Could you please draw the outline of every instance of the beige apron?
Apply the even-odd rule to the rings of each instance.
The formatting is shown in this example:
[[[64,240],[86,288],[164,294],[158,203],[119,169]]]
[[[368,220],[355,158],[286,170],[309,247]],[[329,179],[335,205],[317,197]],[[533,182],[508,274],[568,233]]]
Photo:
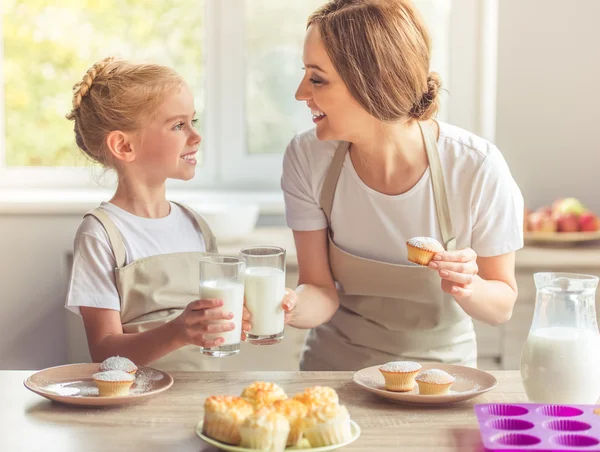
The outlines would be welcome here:
[[[325,179],[320,198],[321,206],[327,218],[329,227],[329,255],[331,271],[339,289],[340,307],[330,321],[312,330],[309,334],[301,363],[301,370],[355,370],[396,360],[434,361],[475,366],[477,353],[476,341],[472,320],[450,295],[444,293],[441,288],[441,279],[436,271],[426,267],[415,265],[397,265],[359,257],[344,251],[335,244],[331,221],[331,215],[336,187],[350,143],[342,142],[337,149]],[[440,230],[446,249],[453,250],[456,245],[435,135],[429,127],[419,123],[426,148]]]
[[[120,298],[121,309],[120,314],[124,333],[138,333],[152,329],[176,318],[188,304],[199,298],[199,259],[205,252],[183,252],[151,256],[134,261],[126,266],[126,251],[122,237],[118,229],[107,213],[98,208],[88,213],[98,219],[107,232],[116,261],[115,278]],[[150,366],[163,370],[220,370],[220,360],[202,355],[199,347],[187,345],[149,364]],[[215,238],[204,219],[187,206],[179,205],[185,210],[192,214],[199,226],[205,243],[207,252],[216,253],[217,249]]]

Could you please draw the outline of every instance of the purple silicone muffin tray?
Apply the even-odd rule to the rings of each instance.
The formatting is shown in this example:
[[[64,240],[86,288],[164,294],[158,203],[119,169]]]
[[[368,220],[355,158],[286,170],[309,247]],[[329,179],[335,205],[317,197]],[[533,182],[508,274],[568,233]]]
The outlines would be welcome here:
[[[484,447],[489,451],[600,451],[600,405],[563,405],[541,404],[511,404],[475,404],[475,411],[478,419]],[[594,413],[595,408],[599,414]]]

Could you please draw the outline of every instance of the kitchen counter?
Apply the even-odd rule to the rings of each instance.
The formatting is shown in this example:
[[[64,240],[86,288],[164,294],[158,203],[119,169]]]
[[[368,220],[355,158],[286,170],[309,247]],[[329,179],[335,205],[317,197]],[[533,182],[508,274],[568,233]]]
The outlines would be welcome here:
[[[516,268],[536,269],[541,268],[551,268],[557,271],[562,269],[575,267],[585,269],[585,268],[594,269],[600,267],[600,241],[570,246],[555,246],[527,245],[516,253]],[[224,243],[219,245],[220,251],[229,254],[237,254],[240,248],[258,245],[270,245],[284,247],[287,251],[287,265],[297,269],[297,258],[292,231],[285,227],[258,227],[246,238],[237,242]]]
[[[172,372],[175,382],[169,390],[139,405],[109,408],[81,408],[54,403],[27,390],[21,382],[33,372],[27,371],[0,371],[0,420],[2,424],[0,447],[2,451],[86,452],[137,451],[151,452],[156,451],[217,451],[195,435],[195,427],[203,415],[203,402],[207,396],[217,394],[239,394],[246,385],[256,380],[272,381],[282,386],[289,395],[314,385],[327,385],[337,390],[341,400],[362,430],[360,438],[342,450],[363,451],[451,452],[473,452],[481,450],[481,439],[473,407],[477,403],[500,402],[523,402],[527,400],[521,385],[519,373],[515,371],[492,372],[500,384],[493,390],[469,401],[443,407],[423,407],[403,405],[380,398],[362,390],[351,381],[352,372]]]

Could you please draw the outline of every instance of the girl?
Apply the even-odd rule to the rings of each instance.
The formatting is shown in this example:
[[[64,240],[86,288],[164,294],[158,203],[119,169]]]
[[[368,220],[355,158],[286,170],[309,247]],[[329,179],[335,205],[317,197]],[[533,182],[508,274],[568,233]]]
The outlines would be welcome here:
[[[296,136],[286,150],[282,180],[288,225],[293,228],[299,263],[298,303],[291,325],[311,329],[301,368],[307,370],[354,370],[395,360],[427,360],[476,365],[477,351],[472,318],[496,325],[509,319],[517,296],[515,276],[515,251],[522,247],[523,198],[501,154],[494,145],[462,129],[432,120],[438,106],[439,76],[430,72],[430,40],[423,21],[408,0],[331,0],[309,17],[304,49],[305,73],[295,97],[307,103],[317,128]],[[446,251],[438,254],[428,268],[409,265],[405,241],[416,236],[431,236],[444,244]]]
[[[198,292],[198,259],[203,252],[217,252],[215,238],[204,220],[189,208],[166,200],[165,183],[168,178],[190,180],[195,174],[196,156],[201,137],[195,128],[196,123],[193,96],[185,82],[175,71],[159,65],[134,63],[108,58],[93,65],[74,87],[73,109],[67,118],[73,120],[76,143],[87,156],[118,174],[118,185],[113,198],[85,216],[77,232],[74,243],[74,260],[66,306],[83,317],[91,358],[97,362],[114,355],[126,356],[140,366],[149,364],[162,369],[197,370],[217,370],[218,360],[205,357],[198,346],[213,347],[223,343],[223,338],[207,339],[203,335],[231,331],[234,323],[214,321],[232,320],[234,314],[221,310],[222,300],[195,300]],[[284,301],[284,309],[292,309],[293,301]],[[244,321],[244,331],[250,328]]]

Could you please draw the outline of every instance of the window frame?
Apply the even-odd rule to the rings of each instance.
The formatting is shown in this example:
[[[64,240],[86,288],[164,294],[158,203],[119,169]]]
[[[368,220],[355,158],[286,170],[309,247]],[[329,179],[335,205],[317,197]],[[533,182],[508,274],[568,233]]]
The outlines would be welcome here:
[[[206,109],[204,113],[203,142],[203,164],[198,165],[195,178],[189,182],[169,181],[168,186],[174,189],[193,189],[279,191],[283,153],[251,155],[247,153],[245,51],[244,42],[245,0],[205,1],[205,76]],[[452,0],[449,43],[449,73],[446,85],[449,95],[442,100],[448,103],[446,110],[448,122],[471,131],[493,141],[495,121],[497,24],[497,0]],[[4,117],[3,46],[0,45],[0,188],[55,189],[91,189],[99,186],[112,187],[114,178],[105,178],[101,169],[89,166],[79,168],[67,167],[6,167],[5,124]],[[3,34],[0,20],[0,44]]]

